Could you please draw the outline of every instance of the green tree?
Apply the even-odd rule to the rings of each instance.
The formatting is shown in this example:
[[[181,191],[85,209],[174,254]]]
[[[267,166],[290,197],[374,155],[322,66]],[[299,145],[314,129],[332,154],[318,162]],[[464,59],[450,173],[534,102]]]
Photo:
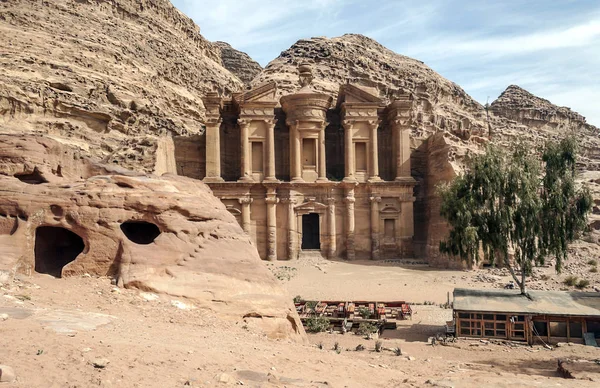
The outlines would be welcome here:
[[[563,262],[567,257],[568,244],[578,238],[587,227],[587,217],[592,207],[592,199],[587,187],[578,188],[575,183],[577,154],[577,144],[574,138],[570,137],[557,142],[548,142],[541,153],[523,143],[515,144],[509,152],[489,144],[485,153],[474,157],[465,172],[449,184],[438,188],[441,199],[441,213],[452,227],[447,240],[440,242],[440,251],[457,256],[471,265],[483,258],[492,263],[498,260],[508,268],[522,294],[526,294],[525,280],[534,265],[542,265],[548,256],[554,257],[556,261],[556,270],[560,272]],[[514,252],[514,260],[510,260],[510,251]]]

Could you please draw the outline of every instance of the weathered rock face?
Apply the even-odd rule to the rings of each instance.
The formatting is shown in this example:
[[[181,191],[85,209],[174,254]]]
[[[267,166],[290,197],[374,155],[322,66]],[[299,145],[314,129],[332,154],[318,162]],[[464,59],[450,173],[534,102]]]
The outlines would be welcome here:
[[[209,92],[218,92],[225,95],[243,88],[243,83],[221,65],[220,50],[202,37],[197,26],[190,19],[174,8],[168,0],[120,0],[48,1],[8,0],[0,3],[0,34],[2,38],[0,62],[0,126],[4,132],[22,133],[39,131],[63,139],[96,157],[139,171],[152,172],[158,163],[154,154],[163,152],[161,138],[200,133],[205,113],[200,97]]]
[[[413,138],[424,139],[437,130],[447,130],[460,135],[467,132],[477,134],[486,132],[484,108],[467,94],[457,85],[444,78],[428,67],[422,62],[393,52],[372,39],[356,34],[348,34],[335,38],[314,38],[299,41],[270,63],[253,82],[254,86],[269,81],[276,81],[279,94],[288,94],[296,91],[300,87],[297,83],[297,69],[299,64],[308,61],[313,68],[314,81],[312,85],[315,90],[327,93],[335,97],[341,85],[348,82],[375,89],[385,102],[389,102],[402,93],[409,92],[414,94],[416,99],[415,124],[413,131]]]
[[[219,316],[238,320],[245,319],[274,338],[303,339],[303,329],[289,297],[279,286],[273,276],[260,260],[257,251],[232,215],[201,181],[169,175],[161,177],[110,172],[107,168],[83,159],[51,139],[28,136],[5,135],[0,137],[0,222],[0,270],[29,274],[35,271],[56,276],[89,274],[114,277],[121,286],[189,298],[196,306],[212,310]]]
[[[249,85],[254,78],[262,71],[262,67],[247,54],[233,48],[232,46],[225,42],[218,41],[213,43],[214,45],[220,49],[220,56],[224,67],[240,79],[244,84]]]

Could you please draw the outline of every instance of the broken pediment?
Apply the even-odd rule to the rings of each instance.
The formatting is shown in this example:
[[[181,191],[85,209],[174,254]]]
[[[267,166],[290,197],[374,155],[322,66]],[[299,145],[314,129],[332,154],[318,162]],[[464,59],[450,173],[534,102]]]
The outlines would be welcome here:
[[[340,86],[338,97],[338,106],[344,103],[373,105],[378,106],[384,105],[382,99],[373,93],[377,93],[376,89],[368,88],[373,90],[372,92],[365,90],[366,88],[350,84],[345,84]]]
[[[270,103],[277,104],[276,96],[277,86],[275,82],[272,81],[261,85],[257,87],[244,93],[240,96],[238,101],[240,105],[246,105],[256,103]]]

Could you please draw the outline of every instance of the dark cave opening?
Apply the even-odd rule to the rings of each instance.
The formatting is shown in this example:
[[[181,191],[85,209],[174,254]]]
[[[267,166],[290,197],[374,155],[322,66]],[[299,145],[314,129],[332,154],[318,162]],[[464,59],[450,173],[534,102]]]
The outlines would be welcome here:
[[[37,185],[38,184],[48,183],[48,182],[42,175],[37,168],[34,168],[33,172],[28,174],[26,173],[20,173],[14,174],[14,177],[25,183]]]
[[[137,244],[146,245],[153,243],[156,238],[162,233],[156,224],[144,221],[127,221],[120,225],[121,229],[127,238],[131,241]]]
[[[35,271],[39,273],[48,274],[60,278],[62,274],[63,267],[76,259],[78,255],[84,251],[85,244],[82,238],[74,232],[61,227],[42,226],[36,229],[35,246]]]

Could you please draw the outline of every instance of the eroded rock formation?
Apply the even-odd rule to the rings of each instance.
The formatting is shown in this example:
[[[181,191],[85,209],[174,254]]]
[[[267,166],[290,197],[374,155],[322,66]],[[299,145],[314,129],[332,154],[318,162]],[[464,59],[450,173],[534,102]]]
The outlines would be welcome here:
[[[115,277],[119,286],[189,298],[197,307],[206,308],[225,318],[248,321],[249,326],[256,326],[272,338],[303,339],[303,330],[289,297],[279,286],[273,276],[260,261],[257,251],[234,218],[203,182],[167,174],[162,177],[110,171],[111,167],[102,166],[80,157],[66,147],[48,138],[28,136],[2,135],[0,141],[0,269],[14,273],[45,273],[55,276],[88,274]]]
[[[0,3],[0,30],[2,53],[0,57],[0,124],[4,132],[41,132],[63,139],[96,157],[135,170],[149,172],[164,170],[167,166],[154,156],[161,153],[170,136],[201,133],[205,110],[200,97],[209,92],[218,92],[225,95],[243,88],[243,83],[221,65],[221,51],[201,36],[198,27],[167,0],[118,0],[50,1],[8,0]]]
[[[262,67],[247,54],[233,48],[232,46],[225,42],[218,41],[213,43],[217,47],[220,49],[220,55],[224,67],[239,78],[244,84],[249,85],[254,78],[262,71]]]

